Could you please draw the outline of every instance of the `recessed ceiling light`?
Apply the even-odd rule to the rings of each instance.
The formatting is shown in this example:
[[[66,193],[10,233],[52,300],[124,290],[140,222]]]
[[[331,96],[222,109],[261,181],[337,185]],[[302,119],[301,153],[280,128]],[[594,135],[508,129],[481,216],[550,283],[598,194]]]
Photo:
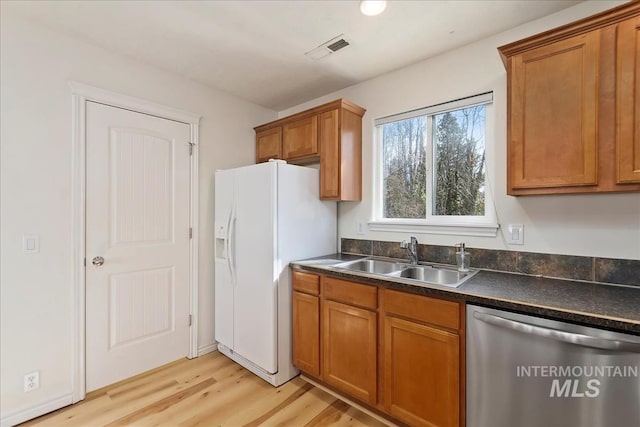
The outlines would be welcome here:
[[[381,13],[385,10],[386,6],[386,0],[362,0],[360,3],[360,9],[363,14],[367,16],[373,16],[377,15]]]

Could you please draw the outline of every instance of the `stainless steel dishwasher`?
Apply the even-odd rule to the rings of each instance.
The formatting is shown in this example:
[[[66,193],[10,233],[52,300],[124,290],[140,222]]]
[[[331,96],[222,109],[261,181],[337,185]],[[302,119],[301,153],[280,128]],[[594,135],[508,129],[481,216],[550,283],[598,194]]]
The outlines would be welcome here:
[[[467,427],[596,427],[640,427],[640,336],[636,336],[471,305],[467,305],[467,331],[466,364]]]

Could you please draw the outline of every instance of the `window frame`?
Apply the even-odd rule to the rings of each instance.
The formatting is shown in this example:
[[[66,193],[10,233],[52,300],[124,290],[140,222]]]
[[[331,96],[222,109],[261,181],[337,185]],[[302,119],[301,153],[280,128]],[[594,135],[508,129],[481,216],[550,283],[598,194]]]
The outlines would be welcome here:
[[[494,127],[493,92],[484,93],[401,113],[383,117],[374,120],[374,149],[373,164],[374,182],[373,189],[374,193],[372,218],[368,224],[371,231],[415,232],[420,233],[496,237],[498,228],[497,218],[489,178],[489,160],[493,157],[486,154],[493,151],[487,141],[494,141],[493,131]],[[432,116],[479,105],[485,105],[485,216],[433,215],[433,191],[435,187],[434,168],[433,124],[434,120]],[[426,116],[426,153],[427,175],[429,179],[427,183],[427,213],[425,219],[391,218],[383,218],[383,193],[384,189],[382,125],[393,122],[413,118],[419,116]]]

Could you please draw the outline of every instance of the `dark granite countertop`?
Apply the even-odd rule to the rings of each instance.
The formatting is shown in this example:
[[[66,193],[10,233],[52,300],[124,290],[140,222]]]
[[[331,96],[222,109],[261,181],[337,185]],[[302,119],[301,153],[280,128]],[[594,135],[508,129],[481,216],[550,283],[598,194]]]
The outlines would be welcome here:
[[[477,304],[566,321],[640,335],[640,287],[615,285],[567,280],[482,270],[457,288],[434,285],[415,285],[395,280],[391,277],[364,275],[348,270],[333,268],[339,262],[369,257],[340,254],[333,254],[328,256],[292,262],[291,267],[305,270],[422,294],[462,299],[469,303]]]

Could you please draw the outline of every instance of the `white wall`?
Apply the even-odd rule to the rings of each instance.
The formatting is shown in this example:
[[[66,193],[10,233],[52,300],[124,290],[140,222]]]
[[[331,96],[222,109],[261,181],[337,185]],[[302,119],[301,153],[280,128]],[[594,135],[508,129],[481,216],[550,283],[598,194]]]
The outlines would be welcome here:
[[[221,92],[210,89],[135,61],[26,23],[2,9],[0,57],[1,128],[1,343],[1,406],[3,418],[34,406],[69,395],[72,389],[72,323],[71,158],[71,97],[68,82],[72,80],[204,115],[200,127],[200,242],[199,294],[200,298],[199,345],[213,344],[213,179],[215,170],[253,163],[255,150],[253,126],[275,119],[276,113]],[[22,254],[22,233],[39,234],[41,252],[29,255]],[[23,393],[23,375],[34,370],[40,370],[40,390]]]
[[[363,122],[363,199],[360,203],[346,202],[340,203],[339,232],[341,237],[392,241],[407,239],[407,233],[371,232],[361,235],[356,234],[357,223],[370,221],[372,214],[373,119],[488,91],[494,91],[494,111],[493,143],[487,142],[487,159],[489,184],[493,193],[500,224],[523,223],[525,246],[507,245],[500,230],[497,238],[421,234],[417,236],[421,243],[444,245],[451,245],[464,240],[470,247],[633,259],[640,259],[640,197],[639,193],[583,195],[511,197],[506,195],[506,72],[498,54],[497,47],[593,14],[621,3],[588,1],[563,11],[405,68],[322,97],[279,113],[280,117],[341,97],[351,100],[367,109]]]
[[[72,80],[202,114],[200,149],[200,346],[213,342],[213,170],[252,163],[254,158],[253,126],[276,118],[273,112],[129,59],[26,23],[2,10],[0,14],[1,173],[0,400],[3,417],[71,394],[72,273],[71,268],[71,105],[68,81]],[[356,235],[356,224],[371,217],[373,122],[374,118],[490,90],[494,90],[495,145],[487,149],[491,183],[501,224],[525,223],[525,247],[510,247],[500,238],[464,238],[469,246],[635,259],[640,259],[640,198],[637,194],[515,197],[505,196],[506,74],[495,47],[605,9],[620,2],[585,2],[578,6],[434,58],[292,108],[279,114],[283,116],[343,96],[367,108],[363,127],[364,197],[361,203],[341,203],[339,228],[342,237],[397,241],[407,236],[380,232]],[[41,389],[27,393],[22,392],[22,375],[33,370],[41,370]],[[40,253],[26,256],[21,249],[23,233],[40,234]],[[462,240],[458,236],[418,235],[420,242],[447,245]]]

